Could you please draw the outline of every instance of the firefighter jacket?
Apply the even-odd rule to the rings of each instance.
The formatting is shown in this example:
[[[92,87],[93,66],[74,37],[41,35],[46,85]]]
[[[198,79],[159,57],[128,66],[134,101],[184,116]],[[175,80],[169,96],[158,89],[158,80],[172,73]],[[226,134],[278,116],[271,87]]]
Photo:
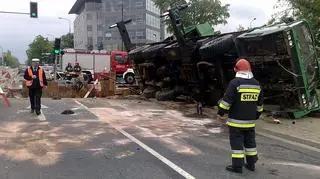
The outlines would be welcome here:
[[[74,72],[78,72],[77,73],[81,72],[82,69],[81,69],[80,65],[75,65],[74,68]]]
[[[73,71],[73,67],[70,65],[68,65],[65,70],[68,72],[72,72]]]
[[[226,91],[222,100],[218,103],[219,110],[218,114],[222,115],[226,112],[230,113],[229,114],[227,125],[234,127],[246,128],[255,127],[254,121],[258,119],[263,109],[262,102],[263,104],[263,93],[260,86],[258,81],[253,78],[241,78],[237,77],[231,81]]]

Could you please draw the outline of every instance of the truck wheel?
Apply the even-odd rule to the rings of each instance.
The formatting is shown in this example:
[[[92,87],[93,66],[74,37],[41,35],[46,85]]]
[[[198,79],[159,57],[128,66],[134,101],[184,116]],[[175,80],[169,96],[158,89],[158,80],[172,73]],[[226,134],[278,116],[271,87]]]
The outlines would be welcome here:
[[[87,74],[83,74],[84,81],[88,83],[89,83],[89,76]]]
[[[169,90],[167,91],[159,91],[155,94],[157,95],[155,96],[158,101],[168,101],[173,100],[177,97],[177,93],[176,90]]]
[[[217,105],[218,101],[223,97],[223,93],[222,90],[214,89],[216,90],[211,90],[209,94],[206,97],[206,104],[210,105],[211,106]]]
[[[126,74],[124,79],[127,84],[133,84],[135,81],[135,77],[133,73],[130,73]]]

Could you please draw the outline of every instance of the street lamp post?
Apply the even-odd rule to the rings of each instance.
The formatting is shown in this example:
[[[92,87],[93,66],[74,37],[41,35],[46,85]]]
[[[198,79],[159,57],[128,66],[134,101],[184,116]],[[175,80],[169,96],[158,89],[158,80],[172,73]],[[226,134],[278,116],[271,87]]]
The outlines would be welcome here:
[[[68,21],[69,27],[69,32],[71,35],[71,20],[70,20],[66,18],[60,17],[57,18]]]
[[[252,23],[257,19],[255,18],[254,17],[250,23],[250,30],[252,27]]]

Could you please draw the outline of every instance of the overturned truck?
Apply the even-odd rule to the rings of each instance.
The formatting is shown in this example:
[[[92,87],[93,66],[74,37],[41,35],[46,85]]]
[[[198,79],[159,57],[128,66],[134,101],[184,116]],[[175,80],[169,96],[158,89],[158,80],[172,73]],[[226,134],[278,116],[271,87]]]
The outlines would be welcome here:
[[[163,16],[168,16],[174,30],[174,35],[160,42],[134,47],[131,43],[125,24],[131,21],[119,22],[112,27],[118,27],[129,53],[129,57],[133,62],[137,80],[145,96],[150,98],[154,97],[160,100],[172,100],[180,95],[186,95],[191,97],[199,103],[207,105],[215,105],[222,96],[229,82],[235,75],[233,68],[238,58],[245,58],[250,61],[256,79],[259,80],[264,90],[266,109],[288,112],[295,118],[301,117],[313,111],[319,110],[319,98],[318,94],[319,80],[319,64],[312,34],[307,21],[298,21],[287,23],[283,23],[251,29],[246,31],[221,34],[214,34],[213,30],[209,24],[202,24],[192,27],[184,28],[180,21],[179,12],[187,7],[187,5],[180,5],[168,10]]]

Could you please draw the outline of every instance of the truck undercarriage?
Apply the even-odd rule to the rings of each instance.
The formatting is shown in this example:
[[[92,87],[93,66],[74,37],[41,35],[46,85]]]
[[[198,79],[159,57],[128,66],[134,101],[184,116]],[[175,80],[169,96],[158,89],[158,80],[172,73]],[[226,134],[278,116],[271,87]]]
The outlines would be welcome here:
[[[261,83],[265,96],[265,104],[277,105],[279,110],[293,111],[293,117],[301,117],[311,111],[318,110],[318,98],[316,90],[318,86],[319,77],[318,64],[315,53],[310,51],[306,50],[305,54],[313,54],[307,58],[303,55],[303,49],[314,47],[313,42],[303,43],[302,33],[298,33],[300,28],[306,30],[306,22],[302,21],[290,24],[275,25],[270,27],[265,27],[239,32],[215,35],[213,33],[204,35],[200,33],[205,26],[197,26],[188,32],[185,31],[179,23],[176,10],[182,10],[186,6],[176,6],[168,12],[174,31],[174,36],[161,42],[146,45],[130,50],[129,54],[129,58],[133,60],[137,80],[145,96],[149,98],[155,97],[159,100],[171,100],[180,95],[186,95],[191,97],[199,103],[206,105],[216,105],[218,100],[221,98],[228,84],[235,76],[233,69],[234,65],[239,58],[245,58],[249,60],[252,66],[255,78]],[[120,29],[119,27],[125,27],[122,21],[118,25],[120,32],[125,33],[127,29]],[[309,33],[305,32],[303,37],[307,36]],[[133,47],[130,43],[128,46]]]

